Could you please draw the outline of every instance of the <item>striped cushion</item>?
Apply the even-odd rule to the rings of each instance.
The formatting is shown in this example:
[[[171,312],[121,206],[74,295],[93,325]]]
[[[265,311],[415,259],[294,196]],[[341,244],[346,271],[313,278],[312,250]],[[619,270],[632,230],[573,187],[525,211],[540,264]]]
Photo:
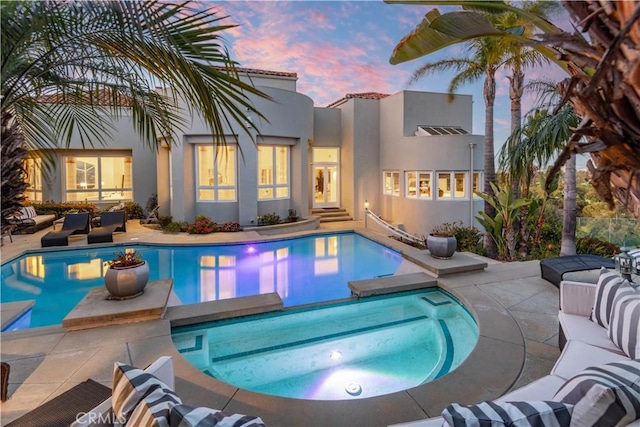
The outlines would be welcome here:
[[[611,320],[608,329],[608,334],[613,343],[617,346],[628,356],[632,359],[640,359],[640,289],[631,287],[629,283],[626,279],[616,292],[611,313]]]
[[[170,411],[174,406],[182,403],[181,399],[169,388],[165,387],[156,387],[148,394],[144,398],[135,408],[131,414],[127,425],[135,426],[162,427],[169,427],[169,419]]]
[[[499,403],[488,401],[475,405],[465,406],[453,403],[446,408],[442,414],[445,421],[452,427],[474,426],[489,426],[494,427],[503,426],[525,427],[552,426],[556,427],[569,426],[571,421],[572,405],[550,401],[519,401]]]
[[[236,414],[230,414],[213,409],[204,407],[197,407],[181,404],[173,407],[170,414],[170,427],[191,427],[195,426],[204,427],[214,426],[219,427],[265,427],[263,421],[258,417]]]
[[[23,216],[25,218],[34,218],[38,215],[37,214],[34,207],[31,206],[27,206],[22,208]]]
[[[609,324],[611,308],[613,304],[613,300],[617,289],[622,284],[623,280],[618,274],[603,267],[601,270],[598,282],[596,286],[596,293],[595,300],[590,319],[601,326],[607,328]]]
[[[116,361],[114,365],[112,396],[112,408],[117,422],[113,424],[117,426],[126,424],[135,416],[138,422],[128,425],[147,425],[138,423],[150,419],[150,413],[157,413],[161,421],[155,425],[168,426],[168,416],[170,408],[176,404],[182,403],[179,397],[173,393],[169,387],[151,374]],[[162,421],[164,415],[164,423]]]
[[[587,368],[567,381],[555,394],[554,400],[574,405],[572,420],[572,425],[597,426],[624,426],[640,417],[640,361],[621,361]]]

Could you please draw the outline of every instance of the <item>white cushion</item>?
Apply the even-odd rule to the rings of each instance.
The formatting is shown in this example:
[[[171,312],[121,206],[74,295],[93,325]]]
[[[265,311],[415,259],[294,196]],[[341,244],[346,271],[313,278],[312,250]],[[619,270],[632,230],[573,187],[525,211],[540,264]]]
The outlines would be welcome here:
[[[623,350],[624,353],[632,359],[640,359],[640,292],[636,289],[630,286],[629,282],[625,280],[618,288],[616,293],[611,312],[611,322],[608,329],[608,336],[616,346]]]
[[[563,280],[560,284],[560,310],[565,313],[587,317],[591,314],[592,309],[595,298],[596,284]]]
[[[607,330],[601,326],[592,322],[586,317],[578,315],[567,314],[561,311],[558,316],[561,327],[567,340],[580,341],[598,347],[613,351],[617,353],[621,353],[620,349],[616,347],[607,335]]]
[[[562,353],[551,371],[551,374],[566,379],[570,378],[587,368],[591,366],[601,365],[612,362],[625,361],[629,359],[624,355],[619,353],[615,353],[604,349],[588,345],[579,341],[568,341]]]

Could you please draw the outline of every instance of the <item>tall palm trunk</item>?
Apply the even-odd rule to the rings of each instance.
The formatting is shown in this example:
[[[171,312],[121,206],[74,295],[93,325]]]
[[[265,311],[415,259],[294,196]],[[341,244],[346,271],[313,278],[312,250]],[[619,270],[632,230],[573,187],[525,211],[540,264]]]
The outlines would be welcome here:
[[[519,130],[522,126],[522,114],[521,101],[524,89],[524,73],[520,67],[514,67],[512,74],[509,79],[510,81],[510,91],[511,127],[510,147],[512,150],[520,143]],[[514,198],[520,198],[520,181],[512,178],[512,189]]]
[[[494,195],[491,184],[496,182],[495,169],[494,136],[494,115],[495,93],[495,69],[486,73],[483,93],[485,104],[485,121],[484,152],[484,192],[490,196]],[[489,232],[485,232],[484,237],[484,247],[487,256],[495,259],[498,254],[496,243]],[[485,200],[484,207],[485,213],[493,219],[496,214],[495,208]]]
[[[576,223],[576,155],[572,154],[565,164],[564,200],[563,211],[563,225],[561,247],[560,255],[576,255],[576,249],[575,241]]]

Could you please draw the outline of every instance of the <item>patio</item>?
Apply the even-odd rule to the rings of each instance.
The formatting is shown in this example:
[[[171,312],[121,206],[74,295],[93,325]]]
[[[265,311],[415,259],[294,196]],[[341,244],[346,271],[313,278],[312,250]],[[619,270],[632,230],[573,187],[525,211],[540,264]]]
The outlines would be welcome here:
[[[450,402],[471,403],[478,400],[495,398],[514,388],[520,387],[549,373],[558,356],[558,289],[541,278],[539,262],[500,263],[466,254],[489,264],[483,271],[455,273],[438,278],[439,285],[459,296],[469,304],[479,320],[481,338],[469,359],[454,372],[431,383],[409,390],[369,399],[350,401],[309,401],[279,398],[246,391],[208,377],[187,363],[176,350],[170,339],[172,322],[195,323],[199,318],[198,308],[183,310],[179,307],[169,307],[163,319],[70,332],[58,326],[2,334],[2,360],[10,363],[9,400],[0,404],[0,414],[4,425],[88,378],[110,387],[113,362],[118,361],[144,367],[161,355],[173,355],[176,375],[176,390],[185,403],[213,407],[227,411],[258,415],[270,426],[285,425],[377,426],[411,421],[437,415]],[[114,233],[114,243],[184,243],[231,242],[268,239],[254,231],[206,235],[166,234],[140,226],[136,221],[128,221],[126,233]],[[419,251],[379,234],[363,229],[361,221],[322,224],[317,232],[355,230],[386,245],[401,250],[407,258],[419,259]],[[14,236],[14,243],[5,242],[2,250],[3,262],[29,249],[38,248],[43,230],[32,235]],[[406,260],[398,269],[398,274],[425,273],[434,276],[432,272]],[[86,237],[70,238],[70,246],[86,245]],[[310,232],[298,232],[286,236],[306,235]]]

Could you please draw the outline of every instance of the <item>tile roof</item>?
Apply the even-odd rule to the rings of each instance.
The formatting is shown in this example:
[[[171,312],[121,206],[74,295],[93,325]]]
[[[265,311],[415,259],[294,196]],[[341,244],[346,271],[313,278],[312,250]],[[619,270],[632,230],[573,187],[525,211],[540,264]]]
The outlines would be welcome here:
[[[390,94],[381,93],[375,92],[365,92],[363,93],[348,93],[342,98],[328,105],[327,104],[327,109],[341,104],[345,102],[346,100],[354,98],[379,100],[390,96]]]

